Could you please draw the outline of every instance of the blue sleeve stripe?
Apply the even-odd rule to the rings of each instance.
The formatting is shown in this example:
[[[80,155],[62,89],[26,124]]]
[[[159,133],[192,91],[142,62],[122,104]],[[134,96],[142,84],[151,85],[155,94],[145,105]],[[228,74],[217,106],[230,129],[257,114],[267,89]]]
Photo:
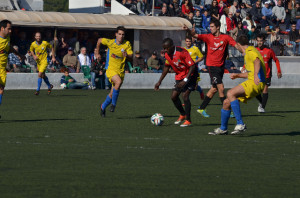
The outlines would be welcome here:
[[[266,81],[265,76],[265,74],[262,66],[261,65],[259,72],[258,71],[258,76],[260,80],[260,82],[265,82]]]

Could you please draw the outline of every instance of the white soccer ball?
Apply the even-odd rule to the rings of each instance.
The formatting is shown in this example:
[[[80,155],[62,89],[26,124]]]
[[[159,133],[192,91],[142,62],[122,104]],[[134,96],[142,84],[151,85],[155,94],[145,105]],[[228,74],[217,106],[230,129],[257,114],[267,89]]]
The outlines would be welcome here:
[[[59,86],[63,89],[67,89],[65,88],[67,87],[65,83],[63,83]]]
[[[161,126],[162,125],[164,121],[164,117],[159,113],[154,113],[156,114],[152,115],[151,119],[151,123],[156,126]]]

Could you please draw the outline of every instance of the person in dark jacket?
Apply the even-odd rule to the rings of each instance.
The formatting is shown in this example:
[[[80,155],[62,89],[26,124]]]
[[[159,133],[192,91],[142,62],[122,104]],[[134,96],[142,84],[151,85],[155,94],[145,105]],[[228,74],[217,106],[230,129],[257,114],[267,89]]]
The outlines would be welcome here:
[[[99,53],[99,56],[95,59],[92,61],[91,68],[91,75],[92,89],[95,90],[96,88],[96,84],[95,79],[98,78],[99,78],[100,83],[100,88],[103,89],[104,89],[104,83],[105,75],[104,77],[105,69],[105,61],[103,61],[101,56]]]

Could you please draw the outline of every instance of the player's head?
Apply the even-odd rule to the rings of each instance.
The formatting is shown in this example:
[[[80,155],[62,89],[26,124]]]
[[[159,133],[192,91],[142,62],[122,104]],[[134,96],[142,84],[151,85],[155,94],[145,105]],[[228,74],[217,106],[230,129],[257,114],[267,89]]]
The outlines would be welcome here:
[[[248,35],[242,35],[237,38],[237,42],[242,46],[248,46],[249,44],[249,40],[247,36]]]
[[[116,39],[119,43],[123,43],[125,35],[126,29],[125,30],[124,26],[118,26],[116,32],[115,36],[116,34]]]
[[[0,32],[4,35],[2,36],[6,37],[11,34],[12,29],[12,25],[11,21],[7,20],[2,20],[0,23]]]
[[[36,32],[35,35],[35,39],[38,43],[39,42],[42,40],[42,37],[40,32]]]
[[[173,41],[171,38],[165,38],[163,41],[163,48],[165,52],[166,53],[170,55],[174,52],[174,47],[175,49]]]
[[[264,34],[258,34],[256,38],[257,43],[257,47],[261,48],[263,45],[265,41],[265,37]]]
[[[220,21],[216,19],[212,19],[210,22],[210,30],[213,35],[215,35],[215,34],[220,32],[220,25],[221,27]]]
[[[192,45],[192,38],[189,36],[187,36],[185,40],[187,48],[190,48]]]

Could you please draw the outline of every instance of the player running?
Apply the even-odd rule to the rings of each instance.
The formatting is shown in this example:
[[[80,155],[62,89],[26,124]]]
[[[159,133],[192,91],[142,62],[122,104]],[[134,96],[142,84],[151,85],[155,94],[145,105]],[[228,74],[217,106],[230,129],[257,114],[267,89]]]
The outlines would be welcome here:
[[[260,113],[264,113],[268,98],[268,87],[271,86],[272,68],[272,59],[275,61],[277,69],[277,76],[279,80],[282,76],[280,65],[280,63],[274,52],[271,48],[269,48],[264,45],[265,41],[265,37],[263,34],[259,34],[256,39],[257,41],[257,45],[256,49],[259,51],[262,56],[263,57],[266,69],[266,85],[264,88],[262,95],[260,94],[255,97],[259,100],[258,112]]]
[[[124,40],[126,30],[123,26],[119,26],[117,29],[115,36],[116,36],[116,39],[99,38],[97,44],[97,48],[99,53],[101,43],[102,44],[108,46],[108,64],[109,66],[106,72],[107,77],[112,84],[112,87],[110,92],[107,96],[105,101],[101,104],[100,111],[102,117],[105,117],[106,112],[106,108],[111,102],[110,112],[114,112],[119,94],[121,86],[123,82],[125,74],[124,68],[126,59],[132,59],[133,53],[131,45],[129,41]]]
[[[35,94],[37,96],[39,95],[41,86],[42,84],[42,78],[48,87],[48,94],[49,96],[54,85],[50,84],[50,83],[48,78],[45,73],[48,65],[47,57],[48,55],[48,50],[52,49],[52,62],[56,62],[54,49],[51,44],[46,41],[44,41],[43,42],[42,37],[40,32],[36,32],[35,35],[35,41],[31,43],[30,50],[33,57],[36,61],[37,62],[38,78],[38,85]]]
[[[227,56],[227,51],[228,45],[235,46],[239,51],[239,45],[229,35],[221,34],[220,29],[220,20],[210,20],[210,26],[211,34],[196,34],[194,29],[191,30],[186,26],[183,27],[189,34],[196,38],[205,42],[207,47],[206,63],[209,73],[211,81],[211,87],[204,99],[204,100],[197,111],[200,114],[205,117],[210,117],[205,110],[208,105],[216,92],[219,92],[219,96],[222,104],[225,99],[224,90],[224,86],[222,81],[224,73],[224,66],[225,60]]]
[[[240,108],[239,101],[246,103],[250,99],[260,94],[263,90],[265,86],[266,78],[266,70],[263,58],[255,47],[249,45],[249,41],[246,35],[242,35],[236,40],[240,44],[244,54],[245,54],[244,58],[245,68],[248,71],[244,73],[234,73],[230,75],[230,79],[243,78],[247,78],[247,80],[242,83],[231,89],[227,93],[227,99],[224,101],[222,110],[221,111],[221,127],[216,129],[212,132],[207,133],[210,135],[221,135],[228,134],[227,127],[230,116],[231,110],[233,111],[237,122],[237,124],[234,129],[231,133],[232,135],[239,134],[246,130],[246,126],[243,121]]]
[[[175,77],[176,83],[174,89],[173,89],[171,98],[175,106],[180,113],[178,120],[173,124],[179,124],[183,121],[185,122],[179,126],[182,127],[186,127],[191,126],[191,117],[190,119],[191,103],[189,97],[191,91],[195,90],[198,74],[195,64],[188,51],[183,48],[174,45],[172,39],[168,38],[163,40],[163,47],[165,51],[165,56],[166,60],[164,69],[159,80],[155,85],[154,90],[160,90],[158,89],[169,70],[171,66],[176,74]],[[179,97],[182,92],[183,94],[183,98],[185,106],[185,110],[183,109],[182,104]]]
[[[185,41],[186,43],[186,47],[184,47],[189,53],[191,57],[194,61],[196,65],[201,61],[204,59],[203,54],[202,54],[197,46],[192,45],[192,38],[190,37],[186,37]],[[199,72],[199,77],[197,78],[196,89],[200,94],[200,98],[203,100],[204,99],[204,95],[203,91],[199,85],[198,86],[198,82],[202,79],[200,79],[200,74]]]
[[[8,60],[8,54],[12,52],[23,58],[23,56],[18,53],[15,49],[10,46],[10,37],[12,30],[12,25],[11,21],[7,20],[2,20],[0,23],[0,105],[1,105],[5,87],[6,83],[6,75],[7,77],[6,68]],[[0,117],[1,119],[1,115]]]

